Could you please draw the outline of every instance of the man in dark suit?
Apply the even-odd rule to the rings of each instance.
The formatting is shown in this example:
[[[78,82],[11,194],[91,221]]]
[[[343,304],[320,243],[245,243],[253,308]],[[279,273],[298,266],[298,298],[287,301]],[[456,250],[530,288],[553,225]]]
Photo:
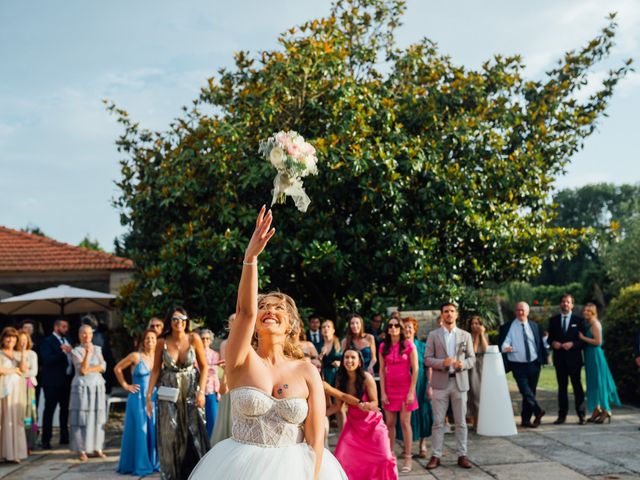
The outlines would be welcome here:
[[[40,348],[40,367],[38,378],[44,392],[45,403],[43,415],[42,430],[42,449],[51,449],[52,426],[55,409],[59,404],[60,438],[60,445],[65,445],[69,443],[68,421],[70,390],[73,373],[73,368],[70,356],[72,347],[66,336],[69,328],[68,322],[63,319],[59,319],[54,322],[53,333],[42,341]]]
[[[563,424],[566,420],[568,409],[568,380],[571,379],[575,400],[575,408],[581,425],[585,423],[585,395],[581,381],[582,357],[582,351],[583,343],[578,336],[581,331],[584,335],[584,319],[572,313],[574,305],[574,297],[570,294],[565,294],[561,297],[560,306],[560,314],[550,318],[548,331],[549,333],[548,340],[553,352],[553,359],[558,385],[558,400],[559,408],[558,417],[554,424]]]
[[[311,342],[314,346],[318,352],[320,352],[324,343],[324,341],[320,331],[321,322],[319,317],[314,315],[309,318],[309,329],[307,332],[307,340]]]
[[[505,324],[500,327],[498,344],[502,351],[506,371],[512,371],[522,397],[521,422],[522,427],[537,428],[546,412],[538,405],[536,398],[536,391],[542,365],[547,364],[547,356],[543,340],[543,332],[537,323],[528,320],[529,306],[526,302],[518,302],[515,309],[516,318],[511,322]],[[531,415],[536,416],[531,423]]]

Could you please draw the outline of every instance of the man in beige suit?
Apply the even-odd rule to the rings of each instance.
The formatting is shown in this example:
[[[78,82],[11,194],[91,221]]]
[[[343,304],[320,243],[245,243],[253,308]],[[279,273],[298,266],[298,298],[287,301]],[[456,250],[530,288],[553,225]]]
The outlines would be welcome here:
[[[424,361],[426,366],[432,368],[432,374],[430,385],[433,389],[432,402],[434,417],[432,444],[433,454],[426,468],[433,469],[439,466],[442,453],[444,434],[444,421],[450,400],[451,401],[455,424],[456,447],[458,458],[458,465],[464,468],[472,468],[471,464],[467,457],[467,431],[466,418],[467,392],[469,388],[468,371],[475,365],[475,356],[472,337],[469,333],[456,327],[456,322],[458,315],[457,306],[451,303],[446,303],[441,306],[441,328],[431,331],[428,337],[427,342]]]

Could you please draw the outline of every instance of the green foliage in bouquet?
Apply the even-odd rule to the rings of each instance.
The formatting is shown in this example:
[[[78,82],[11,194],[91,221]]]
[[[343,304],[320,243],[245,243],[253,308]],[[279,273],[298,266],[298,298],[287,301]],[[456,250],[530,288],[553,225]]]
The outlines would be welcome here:
[[[122,308],[127,323],[133,327],[177,301],[217,329],[233,309],[242,255],[259,207],[271,198],[273,168],[258,156],[258,142],[279,130],[296,130],[317,148],[319,174],[304,184],[312,203],[306,215],[295,210],[291,204],[274,206],[274,225],[279,231],[260,260],[261,288],[279,288],[322,315],[334,318],[358,305],[366,311],[376,298],[397,298],[399,302],[447,298],[464,286],[478,287],[489,280],[525,279],[538,272],[543,260],[570,254],[584,230],[551,227],[554,211],[548,198],[554,182],[602,116],[616,84],[631,69],[627,63],[609,73],[599,89],[586,100],[577,100],[576,93],[586,84],[589,69],[608,56],[614,40],[614,19],[581,50],[566,53],[542,81],[525,80],[520,56],[496,56],[475,70],[456,65],[427,39],[400,50],[393,40],[405,7],[399,0],[337,0],[326,18],[309,21],[282,34],[275,48],[254,54],[237,52],[234,67],[210,78],[199,96],[166,133],[145,130],[114,105],[109,105],[125,129],[117,143],[123,155],[116,204],[129,231],[123,244],[139,269],[133,281],[122,290]]]

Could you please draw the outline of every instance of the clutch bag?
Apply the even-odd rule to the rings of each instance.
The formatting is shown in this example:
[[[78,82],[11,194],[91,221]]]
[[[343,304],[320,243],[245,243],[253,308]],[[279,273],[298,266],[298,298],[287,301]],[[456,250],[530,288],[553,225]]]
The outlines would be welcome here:
[[[174,403],[177,401],[179,394],[179,389],[177,388],[165,386],[160,386],[157,391],[157,396],[158,400],[164,401],[168,401]]]

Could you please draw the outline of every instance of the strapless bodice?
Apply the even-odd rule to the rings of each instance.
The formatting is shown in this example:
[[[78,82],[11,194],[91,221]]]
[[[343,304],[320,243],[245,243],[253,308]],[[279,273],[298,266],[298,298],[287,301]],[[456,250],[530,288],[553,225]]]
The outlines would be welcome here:
[[[238,387],[230,391],[232,410],[232,438],[238,442],[267,447],[280,447],[289,446],[303,441],[303,432],[302,425],[308,414],[308,401],[299,397],[278,399],[258,389],[251,387]]]

